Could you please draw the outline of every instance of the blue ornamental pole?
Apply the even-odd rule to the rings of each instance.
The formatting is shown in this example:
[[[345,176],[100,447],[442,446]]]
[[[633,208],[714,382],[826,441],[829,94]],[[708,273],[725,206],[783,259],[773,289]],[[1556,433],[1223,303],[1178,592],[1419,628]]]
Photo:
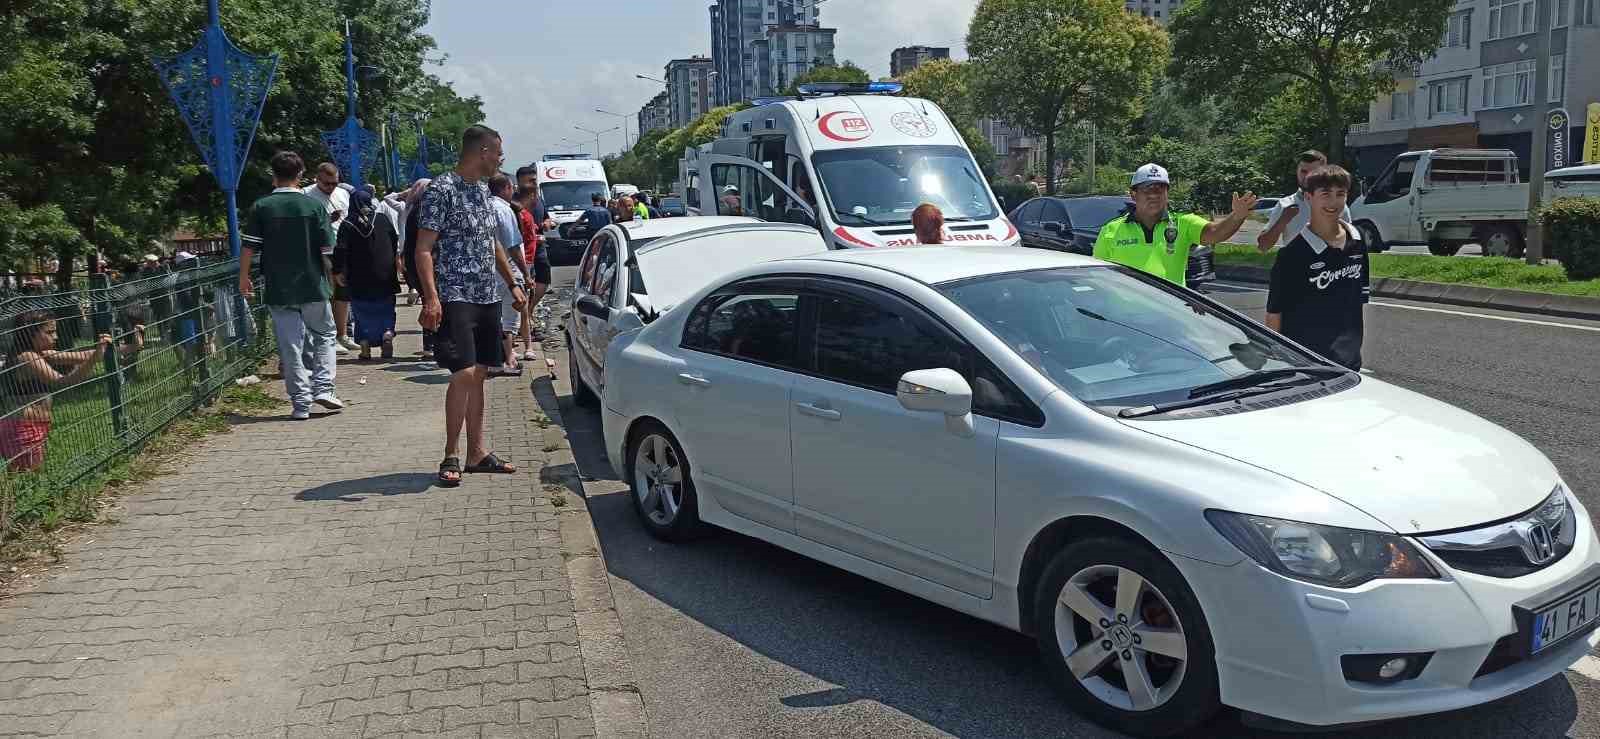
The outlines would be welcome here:
[[[238,257],[240,248],[236,191],[241,172],[259,122],[260,114],[278,64],[278,55],[252,56],[232,45],[221,26],[218,0],[209,0],[209,24],[199,42],[188,51],[170,58],[157,57],[152,60],[159,77],[175,104],[205,162],[224,193],[231,255]]]
[[[424,128],[424,116],[418,114],[415,119],[418,140],[416,158],[413,164],[412,174],[414,179],[430,178],[431,174],[429,167],[430,161],[428,147],[428,141]]]
[[[370,131],[362,128],[356,117],[356,85],[353,46],[349,22],[347,19],[345,41],[347,89],[347,116],[343,125],[334,131],[324,132],[320,138],[343,170],[345,179],[355,188],[361,188],[365,185],[364,170],[365,163],[376,161],[377,137]]]
[[[410,184],[403,181],[406,171],[402,164],[399,147],[398,134],[400,129],[397,114],[390,113],[386,139],[388,143],[388,155],[386,164],[392,190],[399,190],[404,185]]]

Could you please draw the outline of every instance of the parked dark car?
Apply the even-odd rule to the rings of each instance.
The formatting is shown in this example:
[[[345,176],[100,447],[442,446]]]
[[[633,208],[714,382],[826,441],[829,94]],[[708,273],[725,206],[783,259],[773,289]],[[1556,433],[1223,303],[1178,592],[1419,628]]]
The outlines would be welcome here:
[[[662,197],[660,209],[665,217],[683,217],[688,215],[687,208],[683,199],[678,197]]]
[[[1094,243],[1103,225],[1133,206],[1131,201],[1121,196],[1082,196],[1078,197],[1038,197],[1025,202],[1010,213],[1009,218],[1018,229],[1023,246],[1092,255]],[[1191,251],[1186,280],[1191,287],[1216,279],[1213,250],[1208,246],[1197,246]]]

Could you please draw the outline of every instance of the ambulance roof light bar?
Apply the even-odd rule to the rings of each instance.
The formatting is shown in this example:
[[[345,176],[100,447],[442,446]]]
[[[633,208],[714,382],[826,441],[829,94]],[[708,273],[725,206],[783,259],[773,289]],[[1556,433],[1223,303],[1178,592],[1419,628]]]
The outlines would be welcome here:
[[[898,82],[878,82],[856,83],[828,82],[818,82],[799,85],[797,89],[799,99],[829,95],[873,94],[897,94],[903,91],[903,85]]]

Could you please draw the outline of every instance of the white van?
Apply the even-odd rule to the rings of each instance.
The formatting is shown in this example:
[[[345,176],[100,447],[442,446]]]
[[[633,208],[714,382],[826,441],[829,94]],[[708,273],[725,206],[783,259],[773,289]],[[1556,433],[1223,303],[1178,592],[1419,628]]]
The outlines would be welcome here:
[[[817,226],[833,249],[916,244],[911,224],[911,211],[925,202],[938,206],[946,219],[945,242],[1019,245],[1019,234],[1004,216],[986,180],[955,126],[938,106],[926,100],[892,95],[902,90],[899,83],[820,83],[801,86],[798,97],[758,100],[756,106],[727,117],[720,138],[702,147],[686,149],[680,168],[680,188],[693,213],[749,216],[764,220],[806,223]]]
[[[560,226],[564,226],[578,219],[584,211],[592,205],[591,195],[598,194],[603,198],[609,197],[610,188],[603,165],[599,160],[580,158],[586,155],[565,155],[555,154],[546,156],[537,166],[541,201],[551,218]]]

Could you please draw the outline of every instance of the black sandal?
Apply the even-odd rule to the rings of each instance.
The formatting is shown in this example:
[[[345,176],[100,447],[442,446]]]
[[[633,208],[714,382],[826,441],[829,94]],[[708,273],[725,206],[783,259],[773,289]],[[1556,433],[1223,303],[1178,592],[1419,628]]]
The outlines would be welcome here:
[[[491,451],[478,462],[470,465],[465,469],[465,473],[498,474],[515,474],[516,468],[501,460]]]
[[[460,486],[462,479],[462,470],[459,458],[453,457],[446,457],[439,466],[438,481],[442,487],[452,488]],[[446,477],[448,473],[454,473],[454,478]]]

